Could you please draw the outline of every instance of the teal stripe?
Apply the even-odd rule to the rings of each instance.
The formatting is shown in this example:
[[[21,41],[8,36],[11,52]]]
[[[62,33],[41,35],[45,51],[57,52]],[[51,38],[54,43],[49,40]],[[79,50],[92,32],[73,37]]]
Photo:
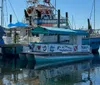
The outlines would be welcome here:
[[[71,57],[73,56],[65,57],[47,57],[49,58],[43,57],[35,57],[36,61],[36,65],[40,65],[49,64],[53,64],[61,62],[63,63],[64,62],[68,63],[66,62],[73,62],[82,60],[91,59],[93,58],[93,55],[86,55],[84,56],[75,56]]]

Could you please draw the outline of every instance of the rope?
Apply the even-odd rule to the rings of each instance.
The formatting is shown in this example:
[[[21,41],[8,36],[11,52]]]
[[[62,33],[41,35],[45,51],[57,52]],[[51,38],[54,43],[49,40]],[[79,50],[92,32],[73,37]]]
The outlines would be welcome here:
[[[72,15],[72,23],[73,21],[72,25],[72,29],[76,29],[76,25],[74,17]],[[70,25],[71,27],[71,24]]]
[[[7,7],[8,9],[7,4],[7,0],[5,0],[5,4],[6,14],[6,21],[8,24],[8,10]]]
[[[94,0],[93,0],[92,7],[90,14],[90,19],[89,17],[90,21],[92,16],[94,5]]]
[[[18,21],[19,21],[17,16],[11,3],[10,0],[8,0],[9,3],[12,9],[17,20]]]

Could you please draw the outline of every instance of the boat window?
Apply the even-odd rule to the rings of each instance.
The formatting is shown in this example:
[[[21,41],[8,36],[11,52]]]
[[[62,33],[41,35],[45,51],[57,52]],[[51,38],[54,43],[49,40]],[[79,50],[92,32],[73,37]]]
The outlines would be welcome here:
[[[34,36],[36,35],[32,33],[32,36]]]
[[[37,10],[36,9],[37,15],[38,16],[36,17],[41,18],[41,12]]]
[[[36,34],[36,37],[39,37],[39,34]]]
[[[47,36],[47,34],[44,34],[44,36]]]
[[[32,36],[40,37],[39,36],[39,34],[33,34],[32,32]]]

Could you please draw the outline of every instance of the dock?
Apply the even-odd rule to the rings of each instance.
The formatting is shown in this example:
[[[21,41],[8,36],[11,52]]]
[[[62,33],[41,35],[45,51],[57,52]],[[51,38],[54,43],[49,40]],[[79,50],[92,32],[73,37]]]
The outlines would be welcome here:
[[[7,44],[5,45],[0,45],[0,67],[7,68],[25,68],[34,69],[35,62],[34,64],[35,61],[31,61],[33,62],[26,60],[22,60],[19,56],[19,54],[23,52],[23,46],[27,46],[28,45],[18,44]],[[31,62],[32,65],[30,65]],[[24,62],[26,63],[23,63]]]

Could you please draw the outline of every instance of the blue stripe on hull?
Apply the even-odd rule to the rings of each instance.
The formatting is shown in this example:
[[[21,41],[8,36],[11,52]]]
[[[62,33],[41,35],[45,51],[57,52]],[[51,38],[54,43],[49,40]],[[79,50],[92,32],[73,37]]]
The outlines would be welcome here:
[[[91,38],[83,39],[82,42],[84,44],[89,44],[93,50],[95,49],[99,49],[100,41],[100,37],[93,37],[95,38]]]

